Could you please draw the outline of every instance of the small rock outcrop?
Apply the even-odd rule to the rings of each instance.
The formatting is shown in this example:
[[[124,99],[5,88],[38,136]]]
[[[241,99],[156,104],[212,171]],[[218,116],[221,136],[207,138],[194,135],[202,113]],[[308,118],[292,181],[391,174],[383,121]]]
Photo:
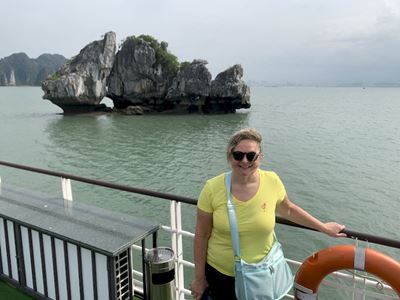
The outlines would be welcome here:
[[[114,108],[114,112],[124,115],[141,115],[145,114],[145,109],[141,106],[135,106],[131,105],[124,108],[118,109],[119,108]],[[148,110],[147,112],[149,112]]]
[[[112,68],[114,62],[116,47],[116,36],[114,32],[107,32],[102,40],[92,42],[82,49],[79,54],[70,61],[64,65],[55,73],[42,82],[42,89],[45,93],[43,98],[49,100],[63,110],[65,114],[107,110],[105,105],[99,104],[106,94],[106,82]]]

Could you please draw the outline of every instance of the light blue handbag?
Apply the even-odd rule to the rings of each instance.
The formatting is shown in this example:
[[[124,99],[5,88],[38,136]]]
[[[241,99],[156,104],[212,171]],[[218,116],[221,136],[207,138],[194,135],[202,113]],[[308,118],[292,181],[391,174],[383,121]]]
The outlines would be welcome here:
[[[235,257],[235,289],[237,300],[277,300],[282,298],[289,292],[293,285],[293,276],[291,270],[284,257],[281,245],[274,234],[275,241],[270,251],[260,262],[252,264],[244,262],[240,255],[240,247],[238,230],[234,206],[231,197],[230,186],[231,188],[231,172],[225,173],[225,183],[228,201],[228,212],[231,230],[231,236]]]

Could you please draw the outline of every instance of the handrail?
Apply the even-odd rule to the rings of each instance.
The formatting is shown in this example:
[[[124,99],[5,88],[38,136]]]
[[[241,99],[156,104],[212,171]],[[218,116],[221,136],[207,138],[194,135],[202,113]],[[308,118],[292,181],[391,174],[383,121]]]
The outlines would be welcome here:
[[[178,201],[184,203],[196,205],[197,204],[197,200],[191,198],[165,193],[158,192],[145,189],[132,187],[130,186],[117,184],[78,176],[61,172],[51,171],[39,168],[33,167],[2,161],[0,161],[0,165],[8,166],[8,167],[20,169],[33,172],[47,175],[57,177],[68,178],[72,180],[105,187],[123,191],[135,193],[165,199]]]
[[[0,161],[0,165],[9,167],[52,176],[66,178],[77,181],[95,185],[101,186],[118,190],[140,194],[165,199],[172,200],[188,204],[195,205],[197,204],[197,200],[192,198],[180,196],[148,190],[147,189],[139,188],[107,182],[99,180],[91,179],[61,172],[57,172],[39,168],[22,165],[3,161]],[[347,238],[356,239],[386,246],[400,249],[400,241],[392,239],[345,229],[342,232],[346,233]],[[308,230],[318,231],[314,229],[294,223],[281,217],[276,216],[276,222],[278,223]]]
[[[345,233],[347,238],[356,239],[369,242],[400,249],[400,240],[397,240],[378,236],[370,234],[355,231],[346,229],[345,229],[341,231],[341,232]],[[318,230],[312,228],[300,225],[278,216],[276,216],[276,221],[277,223],[299,228],[305,229],[313,231],[317,231]]]

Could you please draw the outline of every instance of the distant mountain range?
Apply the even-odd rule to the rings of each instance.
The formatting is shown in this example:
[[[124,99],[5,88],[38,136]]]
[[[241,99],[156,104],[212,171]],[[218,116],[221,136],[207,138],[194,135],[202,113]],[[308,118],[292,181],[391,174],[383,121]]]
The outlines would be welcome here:
[[[289,82],[283,83],[271,83],[266,81],[260,80],[262,81],[256,80],[247,80],[246,83],[251,87],[359,87],[363,88],[368,87],[400,87],[400,82],[367,82],[369,83],[361,82],[339,83],[327,83],[323,84],[321,83],[309,84],[293,83]]]
[[[29,58],[26,53],[16,53],[0,60],[0,86],[40,86],[43,80],[60,68],[60,66],[67,62],[67,60],[64,56],[57,54],[41,54],[38,58],[34,59]]]

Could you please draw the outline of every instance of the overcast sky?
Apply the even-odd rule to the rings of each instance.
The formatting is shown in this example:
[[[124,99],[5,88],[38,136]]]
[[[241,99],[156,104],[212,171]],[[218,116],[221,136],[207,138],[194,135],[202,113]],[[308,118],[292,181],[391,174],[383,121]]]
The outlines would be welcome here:
[[[92,41],[100,39],[105,32],[114,31],[117,35],[117,42],[130,35],[150,34],[160,41],[168,41],[170,51],[181,61],[191,61],[197,57],[209,61],[208,67],[214,76],[228,67],[238,63],[244,67],[244,79],[263,81],[273,84],[290,82],[301,84],[328,84],[362,82],[366,83],[381,82],[400,82],[400,0],[197,0],[11,0],[0,0],[0,58],[19,52],[26,52],[32,59],[44,53],[58,53],[68,58],[78,53],[80,49]]]

